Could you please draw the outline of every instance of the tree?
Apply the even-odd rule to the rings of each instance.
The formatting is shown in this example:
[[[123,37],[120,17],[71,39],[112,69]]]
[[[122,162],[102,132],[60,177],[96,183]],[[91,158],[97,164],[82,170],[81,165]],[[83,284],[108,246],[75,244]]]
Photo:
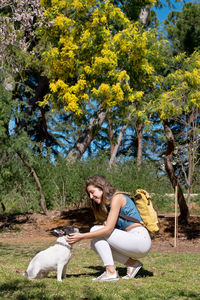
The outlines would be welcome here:
[[[173,58],[173,63],[176,68],[163,79],[162,86],[162,92],[157,100],[156,105],[157,105],[156,110],[158,112],[161,119],[164,123],[166,135],[168,143],[168,148],[165,160],[168,174],[174,188],[177,183],[177,175],[174,180],[174,169],[172,165],[172,160],[175,147],[173,134],[168,124],[170,120],[173,120],[180,123],[186,119],[188,127],[184,126],[184,132],[187,132],[188,137],[187,140],[189,157],[193,157],[193,162],[191,166],[191,169],[188,174],[188,179],[189,189],[191,189],[191,172],[194,166],[194,160],[198,159],[198,154],[193,152],[196,149],[195,144],[199,135],[198,128],[193,126],[194,122],[199,122],[200,94],[200,56],[199,52],[194,52],[190,57],[186,57],[185,54],[180,54]],[[181,211],[181,216],[183,219],[188,217],[188,212],[181,198],[178,198]]]
[[[165,23],[166,25],[165,27],[168,33],[169,38],[172,42],[172,46],[175,53],[180,53],[178,52],[184,51],[188,57],[194,53],[195,49],[199,49],[200,43],[200,6],[198,2],[194,3],[189,2],[184,5],[182,12],[172,12],[169,16]],[[195,167],[198,163],[198,156],[197,154],[199,150],[198,141],[199,108],[197,106],[196,108],[192,107],[191,110],[191,114],[183,115],[179,123],[184,126],[184,130],[181,135],[182,137],[182,145],[185,145],[184,150],[179,148],[178,154],[181,154],[182,160],[177,159],[177,163],[180,167],[183,179],[187,187],[188,201],[188,205],[190,208],[190,196],[192,187],[193,177]]]
[[[30,155],[33,144],[28,137],[28,133],[27,126],[31,116],[36,107],[37,96],[41,97],[41,92],[37,93],[38,91],[34,82],[33,70],[37,69],[39,73],[41,69],[40,59],[38,59],[37,29],[43,23],[43,9],[40,8],[39,1],[31,1],[27,0],[19,1],[6,1],[2,0],[0,4],[0,22],[1,26],[0,49],[1,66],[0,73],[2,94],[2,105],[5,114],[3,126],[5,128],[3,140],[7,140],[6,147],[1,145],[3,149],[3,163],[9,157],[8,153],[18,153],[25,166],[29,168],[38,188],[39,179],[33,168],[24,156]],[[46,213],[46,208],[41,187],[40,188],[41,202],[43,211]],[[34,91],[37,95],[33,99]],[[9,128],[12,120],[12,129]],[[42,115],[44,110],[40,110]],[[30,79],[31,74],[32,78]]]
[[[88,109],[95,106],[94,115],[100,109],[106,111],[112,109],[108,116],[116,116],[121,120],[128,114],[142,114],[135,109],[137,102],[141,104],[136,106],[142,107],[143,115],[145,110],[142,104],[142,97],[144,93],[143,87],[148,86],[149,89],[156,84],[155,68],[153,62],[160,60],[159,56],[158,45],[155,32],[150,30],[143,32],[137,23],[132,23],[120,9],[115,7],[108,1],[102,3],[98,1],[85,3],[79,1],[75,3],[69,2],[56,2],[50,5],[48,1],[41,1],[46,9],[45,14],[52,25],[48,31],[45,29],[43,34],[48,41],[46,50],[43,54],[44,63],[48,65],[48,75],[50,79],[50,92],[42,103],[43,106],[52,102],[55,109],[59,109],[63,107],[67,111],[77,116],[77,120],[88,114]]]
[[[194,51],[200,47],[200,3],[194,3],[190,2],[184,4],[182,11],[178,12],[171,12],[168,17],[168,18],[165,22],[165,28],[168,34],[168,38],[172,41],[172,46],[175,52],[175,53],[182,52],[186,52],[190,56]]]

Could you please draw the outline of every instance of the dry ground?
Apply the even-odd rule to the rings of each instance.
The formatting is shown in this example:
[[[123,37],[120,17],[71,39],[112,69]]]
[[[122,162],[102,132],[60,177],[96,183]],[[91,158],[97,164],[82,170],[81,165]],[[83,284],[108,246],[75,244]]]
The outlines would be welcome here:
[[[68,225],[73,225],[79,228],[80,232],[88,231],[90,227],[94,224],[93,213],[87,208],[57,211],[50,211],[48,217],[40,213],[12,214],[0,214],[0,243],[6,243],[32,241],[51,240],[55,240],[55,238],[52,234],[52,230],[56,228],[61,228]],[[187,225],[178,223],[178,236],[175,248],[174,229],[174,215],[167,213],[163,214],[159,213],[160,233],[152,240],[152,251],[164,252],[167,253],[171,252],[200,253],[200,215],[195,215],[191,216]],[[84,241],[89,246],[89,241]]]

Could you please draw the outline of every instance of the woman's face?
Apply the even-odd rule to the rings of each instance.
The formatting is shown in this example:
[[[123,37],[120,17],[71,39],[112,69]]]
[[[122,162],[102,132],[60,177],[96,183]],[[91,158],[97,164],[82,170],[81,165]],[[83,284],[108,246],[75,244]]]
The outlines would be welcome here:
[[[94,201],[98,204],[100,204],[102,199],[103,191],[99,188],[93,185],[89,185],[87,188],[88,194],[89,194],[89,198]]]

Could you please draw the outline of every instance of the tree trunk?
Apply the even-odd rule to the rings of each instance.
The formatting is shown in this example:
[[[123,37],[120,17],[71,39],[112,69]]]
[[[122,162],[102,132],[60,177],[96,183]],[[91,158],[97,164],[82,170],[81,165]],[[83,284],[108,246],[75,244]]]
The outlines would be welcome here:
[[[196,152],[195,145],[195,132],[196,132],[198,127],[196,123],[197,117],[195,113],[194,108],[192,108],[189,119],[190,132],[189,136],[188,159],[189,164],[188,167],[187,186],[188,184],[187,197],[187,201],[189,210],[190,210],[191,202],[191,193],[193,177],[194,169],[194,156]]]
[[[140,122],[137,126],[136,130],[137,134],[138,143],[137,156],[137,161],[138,169],[140,169],[142,162],[142,149],[143,145],[142,147],[143,137],[143,124],[141,123]]]
[[[189,210],[190,210],[191,202],[191,189],[192,185],[193,171],[193,154],[191,149],[192,149],[193,144],[190,144],[191,147],[192,148],[188,149],[188,159],[189,157],[188,161],[189,163],[188,168],[187,185],[188,185],[187,192],[187,201]]]
[[[127,124],[123,126],[118,136],[117,143],[116,143],[109,162],[109,167],[111,167],[114,163],[119,147],[121,143],[121,141],[126,130],[128,126],[128,124]]]
[[[110,148],[110,157],[111,159],[114,149],[113,136],[114,136],[113,132],[112,123],[109,117],[108,122],[108,130],[109,134]]]
[[[96,128],[101,126],[105,119],[108,111],[102,111],[102,108],[100,107],[97,112],[97,117],[90,121],[89,125],[87,127],[83,132],[78,138],[74,146],[69,152],[67,156],[67,161],[70,161],[75,163],[84,153],[90,144],[93,139],[94,139],[95,135],[94,133]]]
[[[3,202],[0,202],[1,204],[2,211],[5,212],[6,208]]]
[[[34,102],[33,107],[34,107],[35,103],[36,105],[38,101],[42,101],[46,93],[48,92],[49,84],[48,78],[45,76],[41,76],[40,81],[36,90]],[[39,108],[43,122],[44,131],[45,133],[46,145],[47,149],[49,147],[48,136],[47,122],[45,114],[44,108],[39,106]]]
[[[149,5],[146,5],[145,7],[141,9],[139,16],[139,18],[142,22],[144,26],[146,26],[149,13],[150,10]]]
[[[48,132],[47,126],[47,122],[46,118],[45,113],[42,107],[38,108],[40,109],[41,117],[42,115],[43,124],[45,135],[46,143],[46,147],[49,148]]]
[[[174,137],[172,132],[167,122],[164,122],[164,129],[167,139],[167,143],[168,147],[165,156],[164,154],[164,159],[165,169],[168,176],[172,184],[174,191],[177,185],[178,189],[178,202],[180,210],[180,214],[179,218],[182,220],[188,222],[189,212],[183,193],[181,187],[175,174],[172,162],[172,156],[175,148],[174,144]]]
[[[31,174],[32,175],[38,189],[40,194],[40,203],[42,210],[43,211],[45,215],[47,215],[47,211],[45,199],[43,191],[38,177],[35,171],[31,165],[29,164],[21,153],[17,152],[18,155],[24,164],[29,170]]]

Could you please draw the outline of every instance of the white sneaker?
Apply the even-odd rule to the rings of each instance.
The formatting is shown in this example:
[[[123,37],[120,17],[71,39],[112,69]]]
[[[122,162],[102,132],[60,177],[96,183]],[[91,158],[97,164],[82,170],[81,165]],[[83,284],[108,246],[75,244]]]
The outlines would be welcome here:
[[[131,266],[127,267],[127,275],[122,277],[124,279],[129,279],[134,278],[142,266],[143,266],[142,263],[139,262],[133,266]]]
[[[118,273],[117,271],[114,273],[107,273],[106,271],[98,277],[97,278],[93,278],[92,281],[96,281],[101,282],[106,281],[110,282],[111,281],[118,281],[119,279]]]

